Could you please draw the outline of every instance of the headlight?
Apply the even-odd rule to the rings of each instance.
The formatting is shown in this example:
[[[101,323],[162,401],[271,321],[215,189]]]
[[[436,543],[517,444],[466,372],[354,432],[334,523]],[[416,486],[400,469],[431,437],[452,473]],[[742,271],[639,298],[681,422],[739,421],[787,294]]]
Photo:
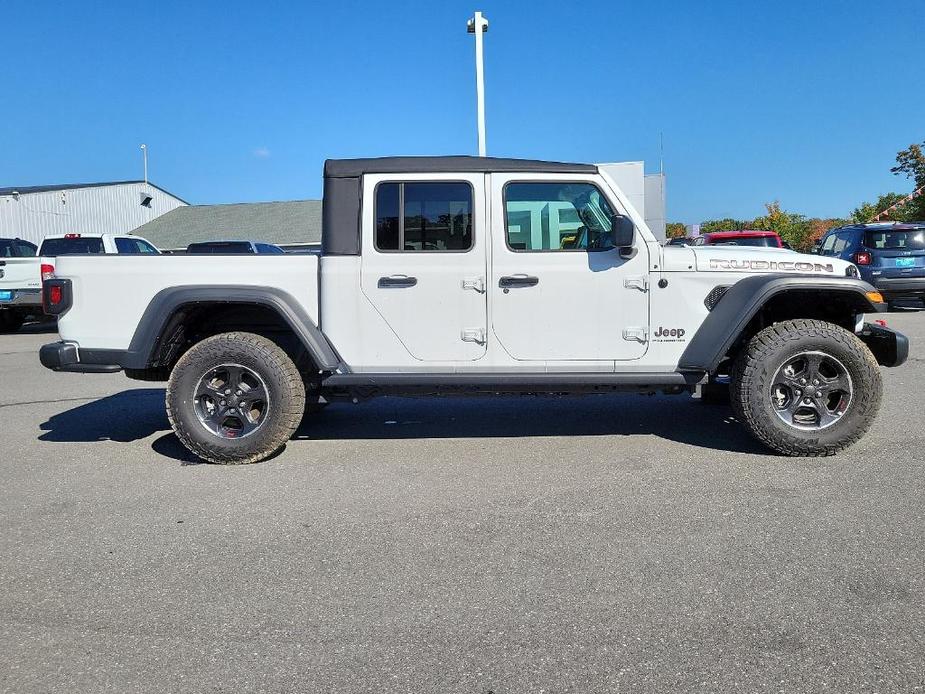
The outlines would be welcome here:
[[[855,278],[859,278],[860,274],[858,269],[855,265],[851,264],[845,269],[845,273],[847,277]]]

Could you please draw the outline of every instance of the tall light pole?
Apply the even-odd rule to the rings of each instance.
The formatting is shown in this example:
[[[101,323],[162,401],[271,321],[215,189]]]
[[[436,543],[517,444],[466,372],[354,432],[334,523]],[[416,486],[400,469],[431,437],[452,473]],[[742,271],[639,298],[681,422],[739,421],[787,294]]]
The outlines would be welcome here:
[[[467,22],[467,32],[475,35],[476,75],[477,101],[477,119],[479,156],[486,157],[485,122],[484,90],[483,49],[483,33],[488,31],[488,22],[478,10]]]
[[[146,189],[148,186],[148,174],[147,153],[147,149],[146,144],[141,144],[140,147],[143,153],[144,171],[144,183]]]

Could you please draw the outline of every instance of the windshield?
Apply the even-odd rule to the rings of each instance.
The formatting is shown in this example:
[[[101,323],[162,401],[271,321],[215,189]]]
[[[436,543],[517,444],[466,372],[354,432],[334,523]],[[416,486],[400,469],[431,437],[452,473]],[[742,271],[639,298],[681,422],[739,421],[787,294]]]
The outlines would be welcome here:
[[[767,236],[757,236],[755,237],[742,237],[726,239],[718,239],[710,242],[710,245],[729,245],[759,247],[772,247],[777,248],[778,244],[775,237]]]
[[[872,249],[911,250],[925,250],[925,229],[917,229],[915,230],[902,230],[866,231],[865,236],[865,246]]]
[[[90,238],[76,237],[74,238],[67,238],[47,239],[43,241],[39,255],[46,256],[56,256],[78,254],[100,254],[104,253],[103,242],[101,238]]]

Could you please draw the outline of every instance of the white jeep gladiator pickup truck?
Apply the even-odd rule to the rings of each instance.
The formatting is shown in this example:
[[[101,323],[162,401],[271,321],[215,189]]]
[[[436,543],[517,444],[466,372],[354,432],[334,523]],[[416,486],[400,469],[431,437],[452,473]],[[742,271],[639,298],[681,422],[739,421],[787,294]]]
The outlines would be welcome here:
[[[875,418],[881,398],[880,366],[897,366],[908,357],[908,339],[890,329],[864,322],[863,314],[883,310],[882,299],[849,262],[767,248],[661,246],[613,180],[595,165],[471,157],[404,157],[329,161],[325,163],[322,250],[319,256],[90,256],[58,258],[54,278],[44,282],[44,310],[58,317],[61,340],[41,348],[40,361],[54,371],[125,372],[131,378],[167,381],[166,409],[177,436],[196,456],[223,464],[262,460],[286,444],[307,411],[332,400],[358,401],[377,395],[507,393],[696,392],[704,388],[727,388],[739,422],[773,450],[788,455],[831,455],[860,439]]]

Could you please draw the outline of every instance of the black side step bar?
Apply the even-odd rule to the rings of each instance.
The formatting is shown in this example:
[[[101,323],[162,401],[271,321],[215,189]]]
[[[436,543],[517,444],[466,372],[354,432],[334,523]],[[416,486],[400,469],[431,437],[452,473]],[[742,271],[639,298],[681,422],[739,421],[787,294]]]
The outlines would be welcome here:
[[[507,388],[521,389],[535,387],[540,391],[601,386],[605,388],[622,387],[633,389],[650,387],[693,386],[703,380],[703,374],[671,372],[646,373],[634,372],[629,373],[582,372],[578,373],[484,373],[456,374],[430,373],[365,373],[333,374],[323,380],[322,385],[329,388],[372,387],[376,388],[431,387],[494,389],[503,390]]]

